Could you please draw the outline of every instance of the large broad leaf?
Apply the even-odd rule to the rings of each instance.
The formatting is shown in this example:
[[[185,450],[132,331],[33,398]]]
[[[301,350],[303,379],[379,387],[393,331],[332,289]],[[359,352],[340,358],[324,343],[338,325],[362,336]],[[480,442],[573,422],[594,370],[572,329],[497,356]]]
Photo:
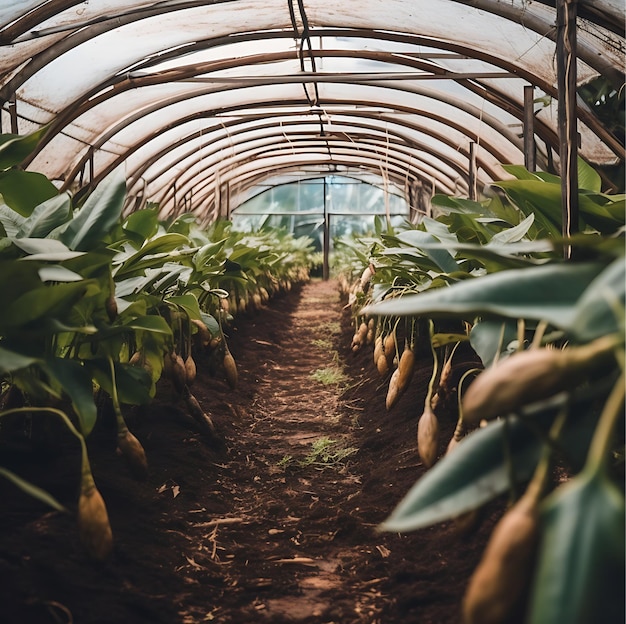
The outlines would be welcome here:
[[[26,219],[14,210],[10,208],[6,204],[0,203],[0,223],[4,231],[4,235],[15,237]]]
[[[174,233],[159,236],[147,242],[137,251],[127,252],[118,254],[114,259],[114,264],[117,265],[115,272],[116,278],[130,277],[147,269],[159,267],[169,260],[171,253],[189,243],[189,239],[185,235]],[[192,254],[196,252],[196,249],[188,251]]]
[[[156,315],[146,315],[141,317],[135,318],[124,324],[124,327],[132,329],[136,331],[144,331],[169,335],[171,335],[171,330],[167,322],[163,317]]]
[[[16,233],[16,237],[44,238],[57,227],[65,222],[69,219],[71,212],[71,201],[68,194],[62,194],[51,198],[36,207],[30,215],[24,222]]]
[[[380,528],[384,530],[401,532],[419,529],[456,516],[481,506],[510,487],[510,474],[514,475],[520,482],[529,479],[540,456],[541,444],[535,435],[521,419],[512,416],[508,421],[496,421],[470,434],[458,444],[454,451],[444,457],[419,479]],[[507,445],[511,463],[510,471],[506,463]]]
[[[27,135],[4,134],[0,136],[0,170],[4,170],[20,164],[24,160],[33,152],[39,142],[50,127],[46,125],[34,132]]]
[[[98,245],[118,221],[120,217],[126,192],[126,183],[122,168],[120,166],[99,184],[60,235],[60,240],[66,244],[70,249],[86,251]]]
[[[39,173],[13,169],[6,171],[0,172],[0,192],[6,204],[21,215],[26,217],[30,215],[36,207],[58,194],[58,190],[47,177]]]
[[[216,336],[220,334],[220,328],[219,323],[215,317],[206,313],[201,312],[202,321],[203,321],[213,336]]]
[[[97,413],[93,392],[93,384],[90,372],[78,361],[61,358],[45,360],[44,368],[49,377],[55,380],[72,402],[73,408],[79,419],[81,432],[86,436],[90,433],[96,423]]]
[[[591,283],[577,303],[573,318],[567,327],[569,333],[577,342],[585,343],[605,335],[623,331],[624,323],[624,310],[626,306],[626,261],[623,257],[616,260],[595,279]]]
[[[116,362],[115,369],[116,383],[119,401],[123,403],[138,405],[149,403],[151,399],[150,392],[152,381],[150,374],[143,368]],[[109,361],[105,359],[85,360],[85,365],[90,370],[93,377],[102,388],[111,396],[112,392],[112,381]]]
[[[9,332],[13,329],[21,327],[27,324],[44,318],[61,314],[68,314],[76,302],[82,298],[93,283],[87,280],[81,282],[65,283],[39,287],[31,290],[0,308],[0,333]]]
[[[511,416],[504,420],[491,421],[488,425],[471,433],[462,440],[453,451],[446,455],[417,481],[380,528],[390,531],[407,531],[420,529],[475,509],[505,492],[512,486],[511,476],[519,483],[526,481],[532,476],[540,456],[543,442],[559,412],[568,404],[571,410],[567,424],[558,440],[558,446],[574,470],[579,469],[586,457],[592,433],[597,423],[597,415],[592,408],[597,398],[596,393],[585,390],[572,397],[563,393],[541,403],[526,408],[522,417]]]
[[[129,215],[124,224],[124,230],[139,235],[144,241],[150,238],[156,234],[159,226],[158,215],[158,211],[155,209],[144,209],[133,212]]]
[[[444,248],[430,247],[421,247],[423,244],[436,243],[437,239],[432,234],[416,230],[408,230],[397,235],[397,239],[420,250],[431,259],[442,272],[447,273],[451,273],[459,270],[459,266],[448,250]]]
[[[486,369],[493,363],[495,358],[505,351],[508,344],[517,339],[517,322],[513,320],[503,319],[501,320],[483,320],[473,325],[470,334],[470,344],[481,360]]]
[[[44,266],[38,270],[38,275],[42,282],[75,282],[82,281],[84,278],[80,275],[60,265],[53,265],[49,266]]]
[[[5,375],[27,367],[36,362],[37,358],[30,357],[17,352],[0,347],[0,374]]]
[[[588,163],[579,157],[577,162],[578,184],[579,189],[584,189],[597,192],[601,191],[602,182],[600,176]]]
[[[364,308],[361,313],[383,316],[416,316],[425,315],[469,318],[479,316],[539,320],[545,320],[558,327],[568,327],[574,318],[576,302],[590,283],[597,277],[604,268],[602,264],[596,263],[566,264],[559,264],[504,271],[457,283],[449,287],[384,301]]]
[[[61,242],[53,239],[43,238],[15,238],[11,240],[15,246],[29,255],[24,258],[30,260],[58,262],[75,258],[83,255],[83,252],[72,251]]]
[[[531,214],[519,224],[496,233],[488,244],[488,245],[495,244],[506,244],[522,240],[528,233],[534,222],[534,214]]]
[[[192,294],[187,294],[185,295],[175,296],[167,299],[168,302],[184,308],[190,317],[198,320],[202,320],[202,318],[197,298]]]

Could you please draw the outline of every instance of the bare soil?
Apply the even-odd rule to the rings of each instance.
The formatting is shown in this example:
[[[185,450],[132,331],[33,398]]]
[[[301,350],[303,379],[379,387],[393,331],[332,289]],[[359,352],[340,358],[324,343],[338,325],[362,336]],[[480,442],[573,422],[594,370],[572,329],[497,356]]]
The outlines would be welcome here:
[[[214,422],[221,439],[206,437],[163,383],[153,406],[127,411],[128,425],[144,445],[151,466],[148,481],[137,482],[114,452],[115,436],[106,419],[88,439],[95,480],[107,504],[116,544],[111,560],[101,564],[88,559],[77,538],[75,513],[79,469],[75,440],[63,438],[56,454],[33,443],[0,442],[0,464],[46,488],[63,502],[72,513],[50,511],[2,479],[0,485],[0,622],[7,624],[141,624],[237,623],[440,624],[459,623],[461,597],[499,512],[488,509],[478,526],[463,529],[451,522],[404,535],[377,532],[377,528],[424,470],[416,451],[416,427],[431,370],[425,353],[408,392],[390,412],[385,411],[386,382],[375,372],[369,347],[353,355],[349,347],[353,329],[334,282],[314,281],[272,301],[267,308],[239,319],[226,333],[239,370],[238,387],[232,392],[208,355],[197,357],[199,372],[192,391]],[[342,365],[348,379],[339,384],[318,382],[311,374],[337,364]],[[453,431],[455,418],[450,410],[441,417],[442,450]],[[313,454],[326,443],[331,455]]]

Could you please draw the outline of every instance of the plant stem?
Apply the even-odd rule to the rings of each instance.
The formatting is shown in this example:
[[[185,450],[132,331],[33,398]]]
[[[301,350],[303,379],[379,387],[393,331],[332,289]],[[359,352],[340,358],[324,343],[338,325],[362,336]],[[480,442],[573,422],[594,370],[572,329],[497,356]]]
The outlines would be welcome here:
[[[619,419],[623,417],[626,385],[626,379],[624,375],[620,375],[610,393],[602,411],[600,418],[592,439],[586,463],[584,470],[589,470],[593,472],[606,468],[606,464],[608,456],[607,451],[611,442],[614,429]]]

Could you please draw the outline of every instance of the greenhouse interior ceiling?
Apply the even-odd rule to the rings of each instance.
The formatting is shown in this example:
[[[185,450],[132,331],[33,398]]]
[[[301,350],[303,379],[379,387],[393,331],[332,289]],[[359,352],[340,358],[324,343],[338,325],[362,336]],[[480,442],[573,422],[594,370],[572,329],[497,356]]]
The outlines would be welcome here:
[[[156,203],[163,218],[189,211],[204,223],[229,215],[261,188],[334,174],[375,184],[405,198],[411,211],[425,211],[434,192],[475,197],[485,185],[508,176],[502,165],[508,163],[562,173],[563,127],[568,122],[579,156],[598,168],[620,167],[624,161],[624,130],[608,127],[580,90],[596,84],[597,101],[624,88],[624,3],[617,0],[542,1],[498,0],[346,0],[340,4],[326,0],[135,0],[50,0],[46,2],[2,0],[0,4],[0,80],[2,133],[25,134],[47,127],[35,150],[21,166],[47,175],[60,189],[86,193],[113,170],[123,166],[127,180],[126,212]],[[568,80],[574,80],[573,120],[567,121],[561,110],[567,107],[563,94]]]

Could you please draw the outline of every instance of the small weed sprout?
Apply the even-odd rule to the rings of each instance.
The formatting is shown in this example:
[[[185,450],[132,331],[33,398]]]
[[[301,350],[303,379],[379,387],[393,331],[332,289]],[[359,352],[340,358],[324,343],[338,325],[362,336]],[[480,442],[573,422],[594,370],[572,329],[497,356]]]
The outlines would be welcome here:
[[[312,442],[312,448],[306,457],[299,462],[300,467],[307,467],[312,466],[322,470],[328,467],[337,466],[350,456],[357,452],[358,448],[341,446],[338,441],[327,437],[323,437]]]

